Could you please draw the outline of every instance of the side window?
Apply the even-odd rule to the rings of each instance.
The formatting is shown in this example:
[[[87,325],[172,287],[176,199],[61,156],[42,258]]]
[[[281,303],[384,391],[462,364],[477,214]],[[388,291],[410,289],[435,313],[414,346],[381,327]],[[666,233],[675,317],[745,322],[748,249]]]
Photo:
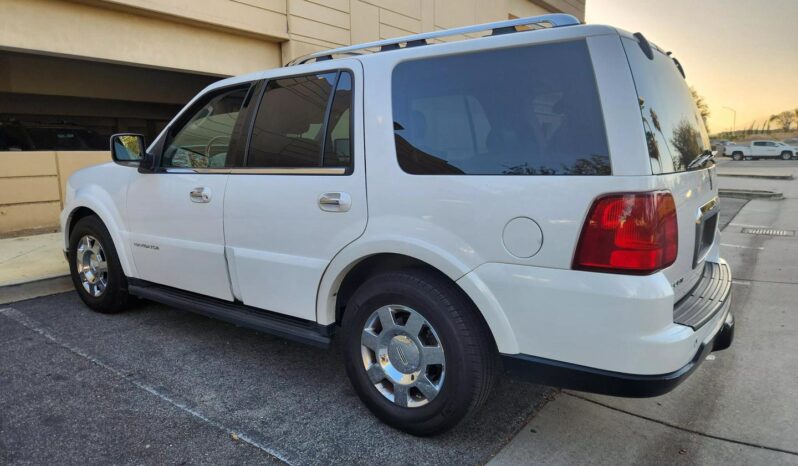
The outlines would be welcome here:
[[[319,75],[301,76],[273,80],[268,83],[254,122],[246,166],[250,167],[283,168],[350,167],[351,160],[350,122],[351,118],[352,78],[348,72],[330,72]],[[333,87],[337,90],[333,96]]]
[[[191,116],[186,125],[175,134],[164,151],[161,163],[161,167],[188,168],[222,168],[226,166],[228,153],[231,145],[233,131],[237,122],[241,108],[249,88],[243,87],[225,91],[213,97]]]
[[[688,86],[671,57],[655,49],[651,60],[642,50],[637,40],[623,37],[622,42],[632,73],[637,93],[653,174],[669,173],[686,171],[690,164],[705,151],[710,149],[709,139],[704,124]]]
[[[760,146],[760,147],[768,145],[764,142],[754,142],[754,146]]]
[[[351,74],[347,72],[341,72],[329,116],[327,134],[324,149],[323,167],[352,167],[351,134],[351,112],[353,95]]]
[[[400,166],[407,173],[419,175],[607,175],[611,173],[609,153],[598,94],[589,54],[584,41],[568,42],[485,51],[403,62],[394,68],[392,82],[393,121],[397,158]]]

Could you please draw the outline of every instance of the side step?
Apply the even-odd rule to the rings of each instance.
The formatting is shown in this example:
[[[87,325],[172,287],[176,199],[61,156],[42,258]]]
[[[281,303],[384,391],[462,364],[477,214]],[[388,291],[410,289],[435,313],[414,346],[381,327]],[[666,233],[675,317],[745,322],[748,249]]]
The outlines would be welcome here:
[[[334,325],[324,326],[312,321],[297,318],[255,308],[238,303],[230,302],[135,279],[129,279],[128,292],[133,295],[214,318],[232,323],[236,325],[318,347],[325,348],[329,347],[333,331]]]

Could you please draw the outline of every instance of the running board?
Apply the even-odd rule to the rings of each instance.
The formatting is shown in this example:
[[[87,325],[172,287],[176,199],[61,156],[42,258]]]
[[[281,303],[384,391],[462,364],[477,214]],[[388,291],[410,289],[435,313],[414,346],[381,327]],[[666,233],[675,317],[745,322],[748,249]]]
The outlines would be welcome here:
[[[330,346],[334,325],[323,326],[315,322],[284,315],[240,304],[209,297],[135,279],[129,279],[128,291],[132,295],[228,322],[244,327],[317,347],[326,348]]]

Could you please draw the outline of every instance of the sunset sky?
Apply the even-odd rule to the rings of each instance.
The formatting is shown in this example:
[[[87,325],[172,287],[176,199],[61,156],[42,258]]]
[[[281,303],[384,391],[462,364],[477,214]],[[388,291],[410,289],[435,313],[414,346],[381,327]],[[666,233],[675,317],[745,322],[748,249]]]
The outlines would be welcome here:
[[[684,66],[688,82],[706,98],[712,114],[709,120],[710,133],[732,129],[732,112],[722,107],[734,108],[737,113],[737,129],[749,126],[754,119],[760,123],[771,114],[785,110],[798,108],[798,0],[587,0],[586,19],[588,23],[608,24],[633,32],[640,32],[663,49],[672,51]]]

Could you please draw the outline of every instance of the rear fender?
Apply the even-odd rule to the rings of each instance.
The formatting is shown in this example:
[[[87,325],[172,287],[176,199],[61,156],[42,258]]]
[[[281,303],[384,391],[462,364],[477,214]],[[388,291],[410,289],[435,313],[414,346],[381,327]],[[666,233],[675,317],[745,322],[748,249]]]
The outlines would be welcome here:
[[[406,236],[402,237],[390,235],[357,240],[345,248],[333,259],[322,277],[317,296],[317,322],[323,325],[333,324],[336,320],[336,303],[338,291],[347,274],[360,262],[373,255],[387,253],[404,255],[422,261],[450,278],[475,304],[486,321],[501,352],[513,354],[518,352],[518,345],[509,322],[493,296],[485,286],[472,280],[458,281],[474,268],[452,254],[432,244]]]

